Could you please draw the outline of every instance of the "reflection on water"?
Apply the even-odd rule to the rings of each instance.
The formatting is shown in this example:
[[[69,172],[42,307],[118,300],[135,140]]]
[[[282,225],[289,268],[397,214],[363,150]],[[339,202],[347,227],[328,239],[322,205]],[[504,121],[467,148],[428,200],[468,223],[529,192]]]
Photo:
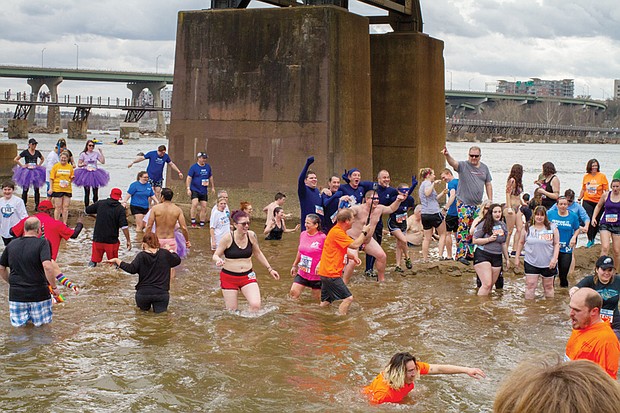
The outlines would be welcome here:
[[[217,271],[210,259],[207,231],[198,229],[190,230],[193,247],[189,258],[182,263],[172,284],[169,312],[156,315],[136,310],[134,300],[135,276],[107,267],[87,268],[92,228],[86,228],[79,241],[69,241],[60,252],[60,265],[82,288],[79,296],[66,293],[67,302],[56,306],[52,327],[15,329],[9,325],[6,286],[0,292],[0,372],[6,383],[0,390],[0,411],[89,411],[106,412],[129,411],[369,411],[369,406],[359,391],[379,372],[394,352],[408,350],[426,362],[458,364],[483,368],[489,378],[477,381],[465,376],[429,376],[421,378],[405,406],[378,406],[377,411],[460,412],[490,411],[496,388],[507,371],[534,353],[551,352],[562,353],[570,331],[567,290],[558,291],[555,299],[523,303],[523,280],[508,273],[505,290],[487,297],[476,297],[473,277],[451,277],[440,272],[403,277],[388,270],[385,283],[381,285],[357,274],[350,286],[356,300],[347,317],[336,316],[336,308],[320,309],[307,291],[298,302],[286,298],[292,278],[287,274],[296,252],[297,234],[285,234],[283,241],[261,241],[261,246],[270,263],[281,272],[281,281],[272,280],[261,265],[255,266],[266,311],[258,318],[242,317],[224,311]],[[484,162],[502,153],[517,157],[530,148],[554,152],[567,146],[579,167],[569,174],[570,159],[555,162],[562,177],[579,176],[590,154],[577,154],[579,145],[534,145],[496,144],[483,146]],[[611,155],[619,160],[615,146],[593,146],[602,164],[611,166]],[[499,193],[510,165],[491,165]],[[450,144],[450,149],[461,159],[470,144]],[[387,238],[388,262],[393,262],[393,241]],[[538,160],[526,168],[532,179],[537,170]],[[112,161],[125,168],[130,156]],[[129,260],[136,254],[123,251],[121,257]]]

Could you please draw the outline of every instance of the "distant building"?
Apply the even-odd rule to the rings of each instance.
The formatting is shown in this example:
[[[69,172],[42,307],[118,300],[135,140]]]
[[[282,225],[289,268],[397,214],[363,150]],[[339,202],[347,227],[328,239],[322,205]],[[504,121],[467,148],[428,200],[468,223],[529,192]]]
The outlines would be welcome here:
[[[613,97],[613,98],[617,100],[620,99],[620,79],[616,79],[615,81],[614,79]]]
[[[503,80],[499,80],[496,90],[497,93],[512,94],[519,94],[539,96],[569,97],[570,98],[574,97],[574,79],[550,80],[545,80],[537,78],[531,78],[530,80],[524,81],[519,81],[511,82]]]

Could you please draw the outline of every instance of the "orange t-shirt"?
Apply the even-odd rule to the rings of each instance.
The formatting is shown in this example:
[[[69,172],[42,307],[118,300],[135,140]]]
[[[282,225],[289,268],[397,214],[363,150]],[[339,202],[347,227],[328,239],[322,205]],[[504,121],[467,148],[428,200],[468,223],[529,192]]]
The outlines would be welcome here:
[[[348,246],[354,241],[345,231],[339,222],[330,230],[324,242],[320,263],[319,271],[319,275],[331,278],[340,278],[344,266],[344,258],[346,254]]]
[[[574,329],[566,345],[566,358],[570,360],[585,359],[595,362],[599,365],[615,380],[617,379],[618,366],[620,355],[620,344],[609,323],[601,322],[580,330]]]
[[[363,393],[369,396],[371,403],[378,404],[389,402],[396,403],[402,401],[407,394],[413,390],[415,383],[406,384],[400,389],[397,390],[390,387],[386,380],[384,378],[383,373],[380,373],[369,386],[364,387]],[[417,367],[420,375],[428,374],[430,369],[430,365],[422,362],[416,362]]]
[[[582,189],[584,194],[583,199],[591,202],[598,203],[604,191],[608,191],[609,187],[608,181],[606,177],[603,173],[598,172],[594,175],[590,174],[585,174],[582,183]]]

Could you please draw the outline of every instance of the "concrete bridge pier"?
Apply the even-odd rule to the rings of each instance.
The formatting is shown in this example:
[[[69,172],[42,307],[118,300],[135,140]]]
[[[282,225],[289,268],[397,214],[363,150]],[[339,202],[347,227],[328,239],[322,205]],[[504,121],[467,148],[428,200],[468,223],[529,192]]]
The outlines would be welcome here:
[[[140,93],[146,88],[150,91],[153,97],[153,107],[162,107],[161,90],[166,87],[166,82],[137,82],[127,84],[127,86],[132,92],[132,105],[138,106],[142,103],[138,101]],[[163,112],[157,110],[157,123],[156,132],[161,135],[165,135],[165,120]]]
[[[62,131],[60,113],[60,106],[48,106],[47,119],[47,126],[49,133],[61,133]],[[45,84],[48,88],[50,93],[50,98],[51,102],[58,102],[58,85],[63,81],[63,77],[56,77],[54,78],[45,78]]]
[[[35,97],[34,101],[36,101],[36,97],[38,97],[40,90],[44,83],[44,80],[40,78],[32,78],[27,80],[27,82],[31,88],[31,96]],[[34,125],[35,119],[36,109],[36,105],[32,105],[30,112],[29,111],[27,119],[28,121],[28,125]]]

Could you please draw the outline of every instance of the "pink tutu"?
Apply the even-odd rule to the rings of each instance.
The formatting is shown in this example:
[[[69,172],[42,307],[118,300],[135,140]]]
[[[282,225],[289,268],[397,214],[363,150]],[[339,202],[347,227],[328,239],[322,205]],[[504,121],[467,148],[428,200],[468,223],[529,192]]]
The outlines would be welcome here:
[[[110,177],[108,172],[102,169],[89,170],[86,168],[79,168],[74,171],[74,177],[73,184],[82,187],[89,187],[94,188],[105,187],[109,183]]]
[[[45,167],[41,166],[36,166],[32,169],[16,165],[13,169],[13,181],[21,187],[26,189],[30,187],[38,188],[44,186],[46,181],[46,171]]]
[[[177,246],[177,254],[178,254],[180,258],[185,258],[188,254],[188,250],[186,246],[186,241],[183,235],[179,230],[175,230],[174,233]]]

